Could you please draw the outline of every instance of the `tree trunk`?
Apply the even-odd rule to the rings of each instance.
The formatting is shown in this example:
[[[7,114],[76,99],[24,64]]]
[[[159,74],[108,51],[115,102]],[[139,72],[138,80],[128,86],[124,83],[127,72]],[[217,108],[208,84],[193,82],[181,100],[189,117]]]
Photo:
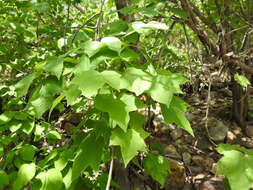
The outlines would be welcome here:
[[[247,90],[240,86],[234,79],[234,74],[231,74],[232,92],[233,99],[232,106],[232,116],[233,118],[244,131],[246,128],[247,122],[246,124],[249,105],[248,101],[249,99],[249,94]]]
[[[119,18],[127,22],[131,22],[135,19],[133,19],[133,15],[125,15],[120,12],[120,10],[129,6],[129,0],[115,0],[115,4],[117,9]]]
[[[113,180],[114,181],[120,186],[118,187],[116,187],[115,190],[128,190],[132,189],[130,187],[130,183],[128,177],[128,170],[127,166],[125,169],[124,165],[120,159],[115,159],[114,162]]]

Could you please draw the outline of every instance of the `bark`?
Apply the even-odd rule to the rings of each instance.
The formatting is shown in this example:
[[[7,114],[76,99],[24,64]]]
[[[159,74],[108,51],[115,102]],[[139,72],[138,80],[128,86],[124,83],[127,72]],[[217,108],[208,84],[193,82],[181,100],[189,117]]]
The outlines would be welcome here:
[[[193,31],[197,35],[199,39],[205,47],[208,47],[209,53],[213,55],[218,59],[222,59],[224,63],[229,67],[231,75],[232,91],[233,96],[232,115],[234,120],[242,127],[246,127],[246,122],[249,107],[248,103],[249,95],[248,91],[242,88],[234,79],[234,74],[241,71],[250,74],[251,77],[253,73],[253,68],[248,65],[247,61],[243,61],[246,59],[239,54],[236,57],[234,54],[233,40],[232,33],[233,29],[228,21],[229,16],[231,13],[230,6],[231,2],[229,0],[225,0],[220,2],[216,0],[216,7],[220,16],[220,21],[221,25],[219,29],[215,24],[209,22],[204,15],[191,1],[187,0],[180,0],[180,5],[183,10],[188,14],[188,18],[184,21]],[[215,44],[212,38],[209,36],[210,32],[213,32],[216,36],[217,41]],[[249,45],[242,39],[243,42],[241,50]],[[178,6],[178,2],[171,0],[170,1]],[[244,38],[247,40],[249,33],[245,34]],[[236,69],[238,66],[241,70]]]
[[[243,89],[234,79],[234,74],[231,75],[232,89],[233,100],[232,107],[232,116],[235,121],[241,126],[243,130],[245,130],[247,125],[247,120],[246,122],[248,112],[249,104],[248,106],[249,98],[249,94],[247,89]]]
[[[130,183],[128,177],[128,172],[129,174],[128,168],[125,168],[124,165],[121,160],[117,159],[115,159],[114,162],[113,180],[114,181],[120,186],[114,189],[117,190],[131,190],[130,185]]]
[[[128,6],[129,6],[129,0],[115,0],[116,7],[118,11],[118,14],[119,18],[127,22],[131,22],[135,19],[133,19],[133,15],[125,15],[120,12],[120,10]]]

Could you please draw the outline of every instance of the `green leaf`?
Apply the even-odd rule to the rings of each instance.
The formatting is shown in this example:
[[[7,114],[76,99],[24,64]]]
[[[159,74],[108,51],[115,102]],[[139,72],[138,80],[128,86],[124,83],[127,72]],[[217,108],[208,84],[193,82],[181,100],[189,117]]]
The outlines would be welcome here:
[[[54,75],[59,79],[61,75],[63,70],[63,66],[64,58],[60,56],[58,57],[52,57],[47,60],[47,64],[43,67],[45,71],[46,71],[52,74],[53,75]]]
[[[90,71],[85,71],[78,74],[75,77],[72,81],[72,85],[73,84],[79,85],[78,86],[82,92],[83,95],[89,98],[89,97],[93,96],[97,94],[99,89],[104,85],[105,81],[102,75],[98,72],[94,70],[88,70]]]
[[[66,97],[68,105],[73,105],[76,101],[79,96],[80,98],[81,92],[82,94],[81,90],[79,90],[77,85],[73,84],[71,84],[65,91],[64,89],[64,94]]]
[[[179,8],[170,8],[170,11],[176,15],[177,16],[178,16],[183,19],[186,19],[188,15],[186,14],[188,13],[183,10]]]
[[[237,82],[239,84],[243,87],[246,87],[251,84],[249,80],[243,75],[239,75],[237,72],[234,76],[234,78]]]
[[[135,21],[137,22],[133,22],[132,25],[133,29],[137,32],[143,34],[150,34],[148,33],[152,30],[167,30],[168,28],[166,24],[154,21],[152,21],[148,23],[147,24],[140,21]]]
[[[61,91],[62,86],[62,82],[61,80],[57,80],[56,77],[49,76],[44,82],[43,80],[43,84],[36,89],[32,96],[29,100],[28,109],[33,109],[37,118],[41,117],[43,113],[51,107],[54,97],[54,96],[57,92]]]
[[[66,39],[62,38],[60,38],[59,40],[58,38],[57,45],[60,50],[61,48],[62,50],[62,48],[65,44],[66,43]]]
[[[79,62],[75,67],[73,72],[74,74],[78,74],[84,71],[86,71],[91,70],[93,66],[91,65],[90,60],[87,56],[88,55],[84,55],[80,58]]]
[[[141,95],[142,93],[151,88],[151,84],[150,81],[141,79],[142,78],[138,78],[133,82],[132,86],[132,90],[136,95],[137,96]]]
[[[127,132],[124,132],[123,130],[119,128],[115,128],[112,132],[112,134],[110,140],[110,145],[119,145],[121,149],[121,151],[125,166],[137,155],[138,151],[146,151],[146,145],[143,138],[141,136],[138,132],[133,129],[128,129]]]
[[[15,132],[22,127],[22,122],[16,120],[12,120],[12,121],[8,123],[9,127],[9,128],[12,133]]]
[[[153,78],[152,76],[145,72],[141,69],[138,69],[133,67],[128,67],[122,77],[121,84],[121,88],[124,88],[135,93],[137,95],[139,95],[147,90],[151,87],[151,83]]]
[[[61,101],[65,96],[66,95],[62,94],[56,98],[53,102],[51,107],[49,111],[49,115],[48,118],[52,117],[51,116],[51,114],[53,110]]]
[[[30,86],[35,78],[36,74],[35,76],[35,73],[33,73],[23,78],[14,86],[17,93],[17,96],[20,97],[26,94]]]
[[[41,168],[48,167],[48,165],[47,165],[51,160],[55,159],[55,156],[56,158],[58,154],[58,150],[56,149],[53,150],[44,158],[45,159],[38,162],[38,166]]]
[[[219,153],[225,155],[219,160],[218,165],[218,169],[217,173],[223,175],[225,175],[229,182],[229,184],[231,188],[231,190],[248,190],[253,184],[253,151],[251,150],[247,150],[238,146],[225,144],[221,144],[217,149]]]
[[[28,181],[29,183],[30,181],[35,175],[36,169],[36,165],[33,163],[29,163],[31,164],[24,164],[20,167],[18,172],[17,177],[13,184],[13,189],[15,190],[19,190],[23,188],[27,183],[28,185]]]
[[[107,71],[103,71],[101,74],[103,77],[106,83],[112,87],[113,88],[117,90],[118,90],[120,89],[120,85],[121,75],[118,73],[114,71],[106,70]]]
[[[174,123],[181,127],[191,134],[193,136],[194,136],[193,131],[189,122],[186,118],[184,114],[184,113],[186,110],[186,105],[183,105],[183,101],[178,98],[174,96],[173,97],[169,108],[167,105],[161,104],[160,103],[161,107],[162,114],[164,118],[165,122],[169,124]]]
[[[34,157],[35,153],[37,149],[35,146],[27,144],[27,145],[22,146],[22,147],[19,151],[20,157],[25,161],[32,161]]]
[[[172,102],[173,93],[169,90],[162,84],[158,82],[154,81],[153,82],[153,83],[149,91],[150,95],[152,98],[154,100],[160,103],[162,103],[168,106],[170,106],[171,100]]]
[[[124,94],[120,97],[121,98],[119,99],[127,105],[127,108],[125,108],[129,111],[127,112],[131,112],[137,110],[138,108],[142,108],[146,106],[143,103],[142,105],[140,101],[137,101],[140,99],[136,99],[135,96],[128,94]]]
[[[22,121],[27,120],[28,114],[26,112],[16,111],[18,112],[14,112],[14,118],[18,120],[24,120]]]
[[[35,134],[34,141],[37,142],[38,141],[43,137],[42,134],[45,130],[46,129],[44,125],[42,125],[36,124],[35,129],[34,136]]]
[[[157,84],[163,86],[165,89],[170,91],[174,93],[182,93],[182,91],[180,87],[180,85],[185,83],[186,81],[187,83],[187,79],[178,74],[163,73],[158,75],[153,79],[153,84]]]
[[[147,155],[144,160],[144,168],[147,173],[151,175],[151,177],[157,181],[163,186],[165,185],[166,179],[168,175],[168,172],[170,172],[170,169],[168,160],[164,157],[160,155],[150,153],[150,154]]]
[[[128,33],[124,36],[124,40],[128,42],[129,43],[137,43],[138,42],[140,38],[140,34],[134,31],[132,31]]]
[[[111,22],[108,24],[104,26],[104,27],[106,31],[105,31],[107,35],[115,35],[124,33],[124,30],[125,32],[128,28],[128,24],[125,22],[121,20],[118,20]]]
[[[61,190],[63,185],[62,181],[63,181],[61,172],[54,168],[53,168],[46,171],[39,173],[36,177],[36,179],[39,179],[41,181],[42,185],[39,190]]]
[[[61,139],[61,135],[56,131],[55,130],[48,132],[49,133],[45,136],[49,139],[54,140],[60,140]]]
[[[95,41],[87,41],[87,43],[86,41],[84,45],[85,51],[85,53],[90,57],[91,57],[97,53],[98,52],[99,52],[102,47],[101,42]]]
[[[2,125],[8,123],[10,121],[12,121],[10,120],[14,117],[14,113],[12,112],[7,111],[7,112],[2,113],[0,116],[0,125]]]
[[[124,131],[126,131],[128,124],[129,120],[130,120],[128,112],[129,112],[128,109],[127,105],[125,103],[118,99],[114,99],[111,95],[97,95],[95,98],[94,103],[95,101],[95,108],[96,108],[101,111],[106,112],[108,112],[111,119],[115,121]]]
[[[9,178],[7,174],[4,172],[6,171],[0,170],[0,188],[1,188],[9,184]]]
[[[29,119],[24,121],[23,120],[22,127],[22,131],[28,135],[30,135],[34,128],[35,124],[33,120]]]
[[[145,116],[137,112],[131,112],[130,115],[130,120],[129,124],[134,130],[138,132],[143,139],[145,139],[150,135],[149,133],[145,131],[143,127],[144,127],[145,119],[146,119]]]
[[[34,108],[35,114],[37,118],[41,117],[44,112],[49,109],[53,101],[53,97],[46,97],[42,96],[30,102],[33,108]]]
[[[102,137],[98,137],[93,133],[85,138],[81,143],[79,148],[78,149],[76,157],[75,157],[72,169],[72,181],[73,181],[79,176],[81,172],[87,168],[89,166],[91,166],[92,169],[97,171],[99,169],[99,165],[102,158],[103,149],[104,145],[104,141]]]
[[[68,149],[61,153],[58,159],[59,160],[54,161],[54,165],[57,170],[62,171],[67,165],[70,160],[71,160],[71,162],[74,157],[74,152],[72,148]]]
[[[133,50],[129,48],[127,48],[123,50],[120,54],[120,56],[124,61],[132,63],[130,62],[136,62],[140,61],[140,56]]]
[[[101,43],[104,44],[110,49],[117,52],[120,52],[121,50],[122,43],[121,42],[118,38],[114,37],[105,37],[101,39]]]

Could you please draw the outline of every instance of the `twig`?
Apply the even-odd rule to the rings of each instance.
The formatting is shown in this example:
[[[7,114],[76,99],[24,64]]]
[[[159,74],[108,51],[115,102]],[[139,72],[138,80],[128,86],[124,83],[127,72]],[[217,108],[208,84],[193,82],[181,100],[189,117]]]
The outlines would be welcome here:
[[[102,15],[104,4],[105,4],[105,0],[102,0],[100,10],[99,16],[97,24],[96,33],[95,39],[96,41],[99,40],[99,36],[100,32],[101,24],[103,17],[103,13]]]
[[[210,94],[211,90],[212,81],[211,74],[209,76],[209,83],[208,90],[207,105],[205,119],[205,127],[207,134],[208,139],[216,148],[217,146],[217,145],[212,139],[209,132],[208,126],[208,122],[209,110],[211,98]]]
[[[79,13],[85,14],[85,10],[84,9],[80,4],[77,4],[73,6],[75,7],[75,8],[81,12]]]
[[[68,26],[70,11],[70,6],[68,3],[67,14],[67,19],[65,24],[64,33],[64,48],[67,49],[66,46],[66,35]]]
[[[106,187],[106,190],[109,190],[112,178],[112,174],[114,161],[114,151],[112,146],[111,153],[111,160],[110,165],[109,174]]]
[[[96,13],[94,14],[90,17],[80,26],[79,25],[79,29],[75,31],[77,32],[74,33],[71,43],[72,45],[76,37],[78,32],[79,32],[79,30],[85,26],[86,26],[87,23],[95,17],[101,13]]]

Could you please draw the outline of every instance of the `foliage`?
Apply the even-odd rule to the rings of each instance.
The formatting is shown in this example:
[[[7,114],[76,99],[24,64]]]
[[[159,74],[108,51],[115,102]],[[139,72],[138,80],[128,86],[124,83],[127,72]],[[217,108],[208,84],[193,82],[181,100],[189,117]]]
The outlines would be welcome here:
[[[7,186],[13,189],[21,189],[26,186],[32,189],[73,189],[82,183],[84,188],[92,185],[96,189],[95,180],[89,180],[90,172],[100,171],[100,175],[94,178],[99,181],[99,177],[108,171],[100,165],[109,161],[110,147],[120,147],[120,154],[115,157],[123,159],[125,166],[141,152],[147,153],[148,151],[145,141],[149,134],[142,129],[145,121],[138,111],[139,109],[146,108],[157,102],[166,110],[176,112],[171,106],[179,107],[180,114],[176,121],[169,119],[165,120],[169,123],[174,122],[186,129],[189,133],[193,133],[183,113],[187,109],[176,95],[182,93],[180,85],[187,81],[183,76],[161,69],[156,69],[154,63],[148,62],[142,65],[138,64],[144,54],[138,53],[132,48],[132,44],[138,42],[140,37],[146,37],[160,30],[168,30],[167,24],[156,21],[127,23],[121,20],[115,20],[103,26],[100,33],[96,34],[94,30],[84,27],[76,31],[71,27],[75,25],[77,14],[67,8],[73,6],[72,2],[65,1],[62,6],[58,1],[51,3],[46,1],[43,3],[26,1],[20,3],[14,1],[3,3],[2,9],[7,29],[16,31],[13,37],[4,32],[2,36],[17,40],[17,42],[28,48],[24,50],[17,49],[12,56],[8,56],[8,52],[14,51],[10,46],[11,41],[6,40],[6,49],[1,50],[6,60],[4,62],[17,64],[10,64],[4,69],[14,75],[21,73],[19,81],[12,80],[4,82],[13,87],[13,93],[6,95],[4,101],[8,102],[0,116],[0,141],[2,148],[1,156],[4,161],[0,163],[1,167],[1,187]],[[54,112],[66,112],[71,109],[83,114],[81,124],[70,129],[69,136],[64,136],[53,123]],[[152,177],[163,185],[169,170],[168,162],[163,156],[149,154],[145,160],[145,168]],[[147,96],[150,100],[147,104],[141,100],[142,96]],[[97,24],[92,18],[88,24],[94,28]],[[79,25],[88,18],[82,15]],[[12,9],[11,15],[6,15],[8,7]],[[18,107],[14,107],[11,101],[19,102]],[[160,176],[154,176],[153,167]],[[25,16],[17,19],[19,12]],[[100,35],[100,40],[94,40],[96,35]],[[64,15],[67,11],[68,18],[64,20]],[[41,38],[53,38],[47,41]],[[58,19],[57,26],[53,23]],[[22,50],[23,57],[19,56]],[[18,39],[22,36],[22,40]]]
[[[54,190],[67,189],[105,189],[108,177],[108,164],[111,159],[122,159],[126,167],[132,160],[136,161],[140,154],[144,156],[143,163],[137,165],[143,167],[144,171],[163,186],[170,168],[168,160],[164,156],[151,153],[144,140],[150,135],[145,129],[145,121],[149,119],[139,112],[144,109],[148,110],[159,105],[166,123],[173,123],[181,127],[194,136],[193,130],[184,114],[187,110],[187,104],[178,96],[182,94],[181,86],[188,81],[185,75],[188,68],[198,71],[198,65],[193,59],[203,48],[190,48],[199,42],[196,36],[183,24],[179,24],[164,18],[188,19],[188,14],[185,10],[163,0],[141,1],[133,1],[130,6],[116,11],[114,0],[107,0],[101,9],[101,2],[88,0],[83,2],[76,0],[52,1],[48,0],[42,1],[25,1],[9,0],[0,2],[0,78],[0,120],[0,188],[11,189]],[[227,177],[232,189],[247,189],[252,183],[251,158],[246,156],[253,154],[248,150],[223,145],[217,150],[225,156],[219,161],[219,172]],[[205,6],[206,1],[192,1],[204,11],[208,19],[220,23],[221,17],[216,12],[212,1],[208,1],[210,6]],[[63,124],[59,126],[60,116],[70,112],[82,114],[81,120],[75,123],[69,129]],[[135,15],[137,21],[130,23],[118,18],[117,11],[125,15],[131,14]],[[235,79],[243,86],[249,85],[248,81],[242,76],[236,74]],[[244,24],[240,21],[235,22],[233,17],[229,21],[235,26]],[[174,28],[177,32],[178,38],[170,34]],[[236,180],[237,176],[242,177],[243,185]],[[245,175],[239,176],[238,167]],[[237,31],[239,37],[243,36],[243,32]],[[239,6],[234,6],[232,10],[237,10]],[[235,38],[236,43],[241,38]],[[239,166],[240,161],[245,165]],[[112,155],[113,150],[116,154]]]
[[[252,186],[253,182],[253,151],[234,145],[223,144],[218,147],[217,151],[225,156],[219,160],[218,165],[218,174],[220,174],[225,175],[229,182],[229,184],[231,188],[231,190],[241,189],[242,190],[247,190]]]
[[[242,87],[246,87],[251,84],[249,80],[243,75],[239,75],[238,73],[236,74],[235,74],[234,78]]]

